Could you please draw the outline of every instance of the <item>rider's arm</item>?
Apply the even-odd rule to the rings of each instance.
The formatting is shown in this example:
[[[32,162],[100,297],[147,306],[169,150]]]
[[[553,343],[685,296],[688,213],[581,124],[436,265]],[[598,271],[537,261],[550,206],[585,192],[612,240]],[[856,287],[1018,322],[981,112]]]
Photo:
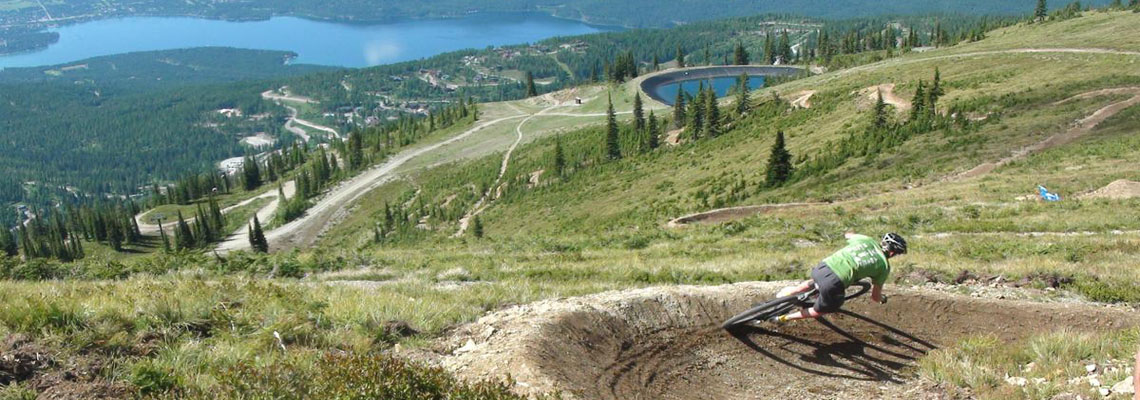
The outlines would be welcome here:
[[[882,292],[883,284],[873,284],[871,291],[871,299],[878,303],[883,303],[884,298]]]

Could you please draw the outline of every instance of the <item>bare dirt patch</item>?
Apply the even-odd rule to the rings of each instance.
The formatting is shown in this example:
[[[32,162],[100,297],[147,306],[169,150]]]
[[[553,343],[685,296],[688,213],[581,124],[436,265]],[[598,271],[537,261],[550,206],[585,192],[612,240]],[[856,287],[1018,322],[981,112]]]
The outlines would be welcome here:
[[[642,289],[539,302],[495,312],[461,328],[442,345],[447,354],[440,363],[463,378],[474,379],[513,377],[518,392],[532,394],[561,391],[568,397],[598,399],[849,398],[937,398],[944,394],[917,382],[912,372],[917,360],[930,351],[970,335],[991,334],[1007,341],[1038,332],[1057,329],[1094,330],[1121,328],[1140,324],[1140,317],[1127,312],[1077,304],[1028,302],[979,298],[912,289],[892,288],[890,304],[881,307],[861,298],[848,303],[847,312],[819,321],[808,321],[732,334],[718,328],[722,321],[756,301],[768,298],[788,282],[765,282],[706,287],[680,286]]]
[[[877,102],[880,92],[883,97],[883,101],[887,104],[895,107],[897,112],[901,112],[910,110],[912,106],[911,102],[899,96],[894,91],[896,84],[882,84],[862,89],[857,92],[858,96],[857,101],[857,107],[861,109],[866,109],[871,107]]]
[[[1113,182],[1104,187],[1080,196],[1080,198],[1092,199],[1099,198],[1122,199],[1127,199],[1140,197],[1140,182],[1121,179]]]
[[[811,99],[813,95],[817,92],[813,90],[806,90],[793,94],[791,102],[790,103],[793,108],[811,109]]]
[[[791,208],[824,205],[829,203],[785,203],[781,204],[773,204],[735,207],[725,208],[687,215],[672,220],[667,223],[667,227],[678,227],[691,224],[702,223],[717,223],[741,219],[745,218],[768,211]]]
[[[1053,104],[1061,104],[1075,100],[1113,94],[1133,94],[1134,96],[1126,100],[1110,104],[1096,111],[1092,114],[1082,119],[1075,121],[1069,129],[1051,136],[1042,141],[1032,145],[1015,151],[1008,156],[995,162],[987,162],[947,179],[951,181],[976,177],[988,174],[999,167],[1041,151],[1068,144],[1088,134],[1096,127],[1107,119],[1132,106],[1140,104],[1140,87],[1120,88],[1104,89],[1080,94]]]

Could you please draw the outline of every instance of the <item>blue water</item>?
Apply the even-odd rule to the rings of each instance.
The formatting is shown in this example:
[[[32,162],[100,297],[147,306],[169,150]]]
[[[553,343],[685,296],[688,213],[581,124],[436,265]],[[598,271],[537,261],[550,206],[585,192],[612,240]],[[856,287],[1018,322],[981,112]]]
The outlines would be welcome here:
[[[711,85],[716,92],[718,97],[724,97],[736,86],[738,77],[719,77],[721,78],[688,80],[676,83],[659,86],[656,90],[658,96],[668,105],[673,105],[675,99],[679,90],[683,89],[691,95],[696,95],[702,82],[706,89]],[[749,81],[749,85],[750,89],[757,89],[764,86],[764,76],[750,76]]]
[[[512,44],[530,43],[556,36],[593,33],[608,29],[538,14],[474,14],[460,19],[418,20],[379,24],[352,24],[316,21],[292,17],[277,17],[264,21],[236,22],[180,17],[136,17],[93,21],[52,29],[60,33],[60,41],[44,50],[0,57],[0,68],[62,64],[87,58],[128,52],[211,46],[220,46],[255,49],[292,51],[300,54],[295,63],[356,67],[362,67],[417,59],[455,50]]]

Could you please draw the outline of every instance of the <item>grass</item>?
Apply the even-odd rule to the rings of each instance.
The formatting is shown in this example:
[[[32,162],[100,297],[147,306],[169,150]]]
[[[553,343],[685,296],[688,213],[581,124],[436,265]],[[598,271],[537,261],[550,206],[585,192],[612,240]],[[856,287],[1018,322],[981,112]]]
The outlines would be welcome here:
[[[1106,333],[1084,333],[1060,331],[1037,335],[1010,345],[990,336],[981,336],[962,340],[952,347],[936,350],[920,361],[919,374],[927,379],[969,389],[980,399],[1033,399],[1050,398],[1065,393],[1096,397],[1102,397],[1088,382],[1091,375],[1108,388],[1130,376],[1128,370],[1140,331],[1126,330]],[[1086,365],[1095,365],[1097,369],[1095,375],[1086,370]]]

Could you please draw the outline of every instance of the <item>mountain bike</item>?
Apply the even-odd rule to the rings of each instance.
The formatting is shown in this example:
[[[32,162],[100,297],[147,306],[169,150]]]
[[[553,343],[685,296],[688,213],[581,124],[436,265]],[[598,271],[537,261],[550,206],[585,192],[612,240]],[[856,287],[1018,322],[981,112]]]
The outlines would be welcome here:
[[[746,326],[752,326],[757,322],[765,321],[772,317],[786,314],[795,309],[812,307],[818,294],[818,288],[813,288],[807,292],[773,299],[769,301],[755,305],[751,308],[729,319],[722,324],[722,328],[730,330]],[[871,287],[870,281],[862,280],[854,283],[847,288],[846,299],[851,300],[868,292]]]

